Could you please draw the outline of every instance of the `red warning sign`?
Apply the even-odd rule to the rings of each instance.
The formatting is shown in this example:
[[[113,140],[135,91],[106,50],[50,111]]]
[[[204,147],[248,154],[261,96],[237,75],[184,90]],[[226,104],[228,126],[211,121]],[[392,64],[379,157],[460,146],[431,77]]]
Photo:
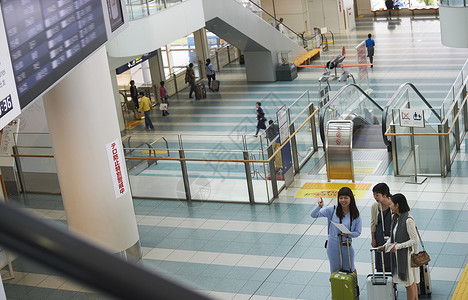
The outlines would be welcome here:
[[[341,144],[341,139],[336,139],[336,144],[339,145]]]

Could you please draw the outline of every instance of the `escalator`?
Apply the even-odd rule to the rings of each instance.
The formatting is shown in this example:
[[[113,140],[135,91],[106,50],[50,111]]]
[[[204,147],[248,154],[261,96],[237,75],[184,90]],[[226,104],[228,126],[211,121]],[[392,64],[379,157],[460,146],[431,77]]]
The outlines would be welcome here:
[[[356,84],[348,84],[341,89],[322,109],[320,115],[320,134],[323,144],[325,135],[324,130],[328,121],[333,120],[349,120],[353,121],[353,149],[388,149],[382,134],[382,118],[384,109],[378,104]]]
[[[349,120],[353,121],[353,136],[352,141],[353,161],[356,174],[375,175],[384,175],[392,160],[391,153],[387,152],[388,146],[386,142],[386,138],[382,133],[382,118],[384,109],[368,95],[356,84],[348,84],[339,90],[337,94],[321,109],[319,127],[322,144],[325,144],[325,130],[327,122],[333,120]],[[309,174],[315,175],[324,173],[325,159],[325,155]]]

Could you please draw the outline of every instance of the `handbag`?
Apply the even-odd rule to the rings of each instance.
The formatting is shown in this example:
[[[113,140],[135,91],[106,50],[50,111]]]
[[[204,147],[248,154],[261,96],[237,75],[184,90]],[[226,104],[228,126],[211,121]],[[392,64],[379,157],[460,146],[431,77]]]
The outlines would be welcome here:
[[[429,254],[425,251],[425,248],[417,227],[416,228],[419,239],[424,250],[417,253],[411,254],[411,267],[415,268],[423,265],[426,264],[431,261]]]

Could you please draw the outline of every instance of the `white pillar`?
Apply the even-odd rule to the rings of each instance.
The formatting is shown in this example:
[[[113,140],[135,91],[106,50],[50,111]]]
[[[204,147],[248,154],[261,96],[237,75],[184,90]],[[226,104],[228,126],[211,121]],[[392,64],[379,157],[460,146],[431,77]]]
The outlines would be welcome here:
[[[69,226],[73,230],[115,253],[126,251],[140,257],[139,237],[126,168],[125,158],[119,158],[124,190],[119,190],[117,175],[112,156],[109,152],[109,144],[115,141],[121,157],[123,151],[106,52],[104,46],[84,61],[43,97],[47,121],[50,133],[64,206]]]

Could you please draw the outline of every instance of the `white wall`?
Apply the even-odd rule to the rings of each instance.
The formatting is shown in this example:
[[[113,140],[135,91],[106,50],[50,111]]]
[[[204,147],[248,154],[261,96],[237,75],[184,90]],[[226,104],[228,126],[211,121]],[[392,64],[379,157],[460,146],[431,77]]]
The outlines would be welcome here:
[[[358,14],[363,14],[370,15],[371,13],[371,5],[370,0],[355,0],[356,4],[357,2]]]
[[[338,6],[336,1],[330,0],[308,0],[309,11],[310,19],[310,27],[312,28],[316,27],[320,28],[322,27],[326,27],[333,32],[340,32],[340,28],[344,25],[343,17],[341,16],[342,21],[340,22],[338,11]]]
[[[283,23],[294,31],[298,33],[305,31],[305,21],[308,20],[304,18],[303,4],[303,0],[286,0],[288,1],[280,0],[275,0],[275,5],[277,16],[276,18],[278,19],[282,17],[284,19]]]
[[[308,8],[310,19],[310,28],[319,27],[317,28],[326,27],[333,32],[344,32],[346,27],[347,30],[351,30],[355,28],[354,0],[308,0]]]
[[[137,20],[131,21],[128,28],[107,44],[108,55],[112,57],[127,57],[140,55],[160,48],[170,43],[176,39],[187,35],[201,28],[205,27],[205,23],[202,0],[189,0],[173,6],[170,9],[164,10],[154,15]],[[141,41],[138,43],[130,42],[136,40]],[[173,18],[178,15],[177,19]]]

